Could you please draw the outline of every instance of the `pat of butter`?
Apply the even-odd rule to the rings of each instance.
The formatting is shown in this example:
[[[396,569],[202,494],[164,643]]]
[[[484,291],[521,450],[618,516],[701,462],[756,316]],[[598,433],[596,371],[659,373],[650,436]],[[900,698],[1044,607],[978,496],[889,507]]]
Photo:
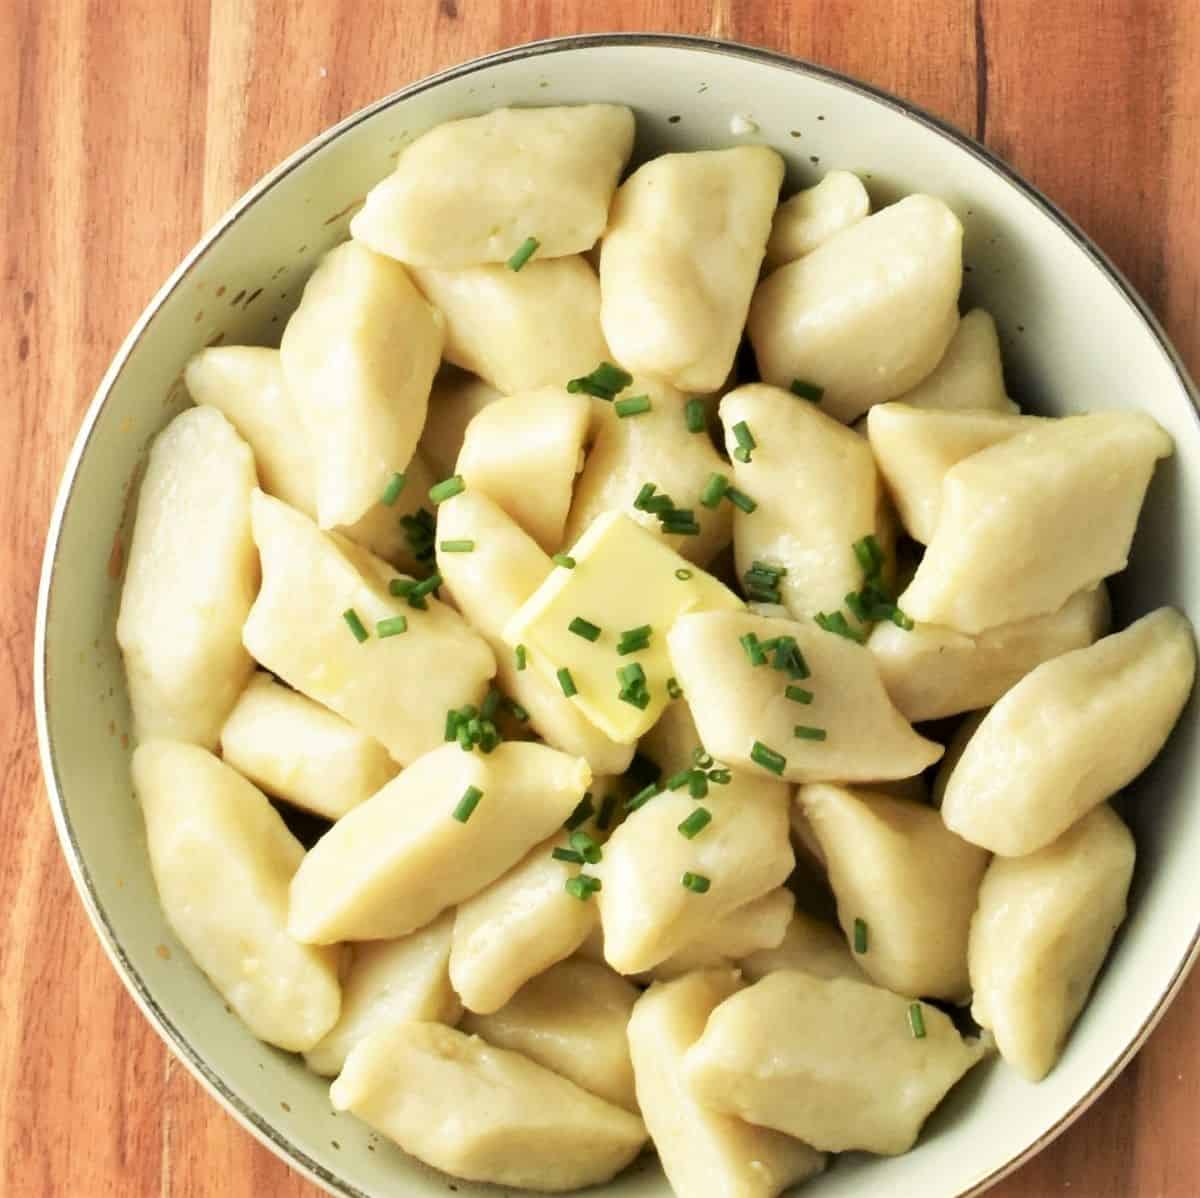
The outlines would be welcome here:
[[[617,743],[631,743],[652,727],[669,701],[666,681],[673,674],[665,640],[676,618],[687,612],[744,608],[743,602],[719,581],[691,563],[622,512],[610,511],[596,518],[571,550],[575,568],[557,567],[516,612],[505,627],[503,637],[510,646],[525,645],[530,664],[558,687],[557,671],[567,668],[578,693],[571,699],[591,722]],[[635,662],[642,667],[650,700],[643,709],[619,697],[618,670]],[[652,629],[648,648],[618,656],[621,633],[645,625]],[[570,631],[569,625],[576,616],[602,629],[594,643]]]

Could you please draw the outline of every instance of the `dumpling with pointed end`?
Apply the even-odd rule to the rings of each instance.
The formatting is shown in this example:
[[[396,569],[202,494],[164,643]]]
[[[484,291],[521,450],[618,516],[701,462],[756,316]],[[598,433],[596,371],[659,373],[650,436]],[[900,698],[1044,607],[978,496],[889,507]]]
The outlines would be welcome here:
[[[824,979],[800,971],[782,970],[727,998],[713,1011],[701,1036],[685,1055],[683,1077],[694,1098],[712,1110],[784,1132],[825,1151],[863,1150],[890,1156],[909,1151],[925,1120],[953,1085],[985,1054],[982,1041],[964,1041],[949,1018],[935,1007],[845,978]],[[923,1035],[913,1034],[917,1019]]]
[[[380,252],[409,263],[451,269],[489,262],[507,262],[530,236],[537,238],[536,256],[547,259],[589,250],[606,228],[609,204],[634,142],[634,118],[628,107],[604,104],[497,109],[482,115],[441,123],[403,149],[394,172],[370,191],[363,209],[351,220],[351,234]]]
[[[994,860],[984,878],[970,936],[970,973],[974,996],[971,1015],[994,1034],[1001,1056],[1031,1082],[1041,1080],[1056,1064],[1075,1019],[1083,1008],[1118,927],[1123,923],[1135,856],[1134,840],[1123,822],[1106,804],[1093,810],[1056,841],[1024,857]]]
[[[444,314],[446,323],[445,360],[478,376],[508,395],[552,385],[563,385],[573,377],[586,375],[610,355],[600,327],[600,288],[592,267],[580,256],[540,260],[536,257],[515,273],[503,265],[488,264],[455,270],[414,267],[413,274],[424,295]]]
[[[632,1161],[646,1141],[645,1129],[640,1118],[585,1091],[568,1080],[517,1053],[489,1046],[483,1040],[438,1024],[413,1022],[382,1029],[355,1046],[330,1093],[335,1110],[348,1110],[423,1162],[467,1180],[547,1192],[562,1192],[605,1182]]]
[[[301,302],[284,331],[281,346],[283,373],[303,420],[316,470],[318,523],[324,528],[355,524],[379,499],[395,471],[403,471],[412,457],[424,423],[430,387],[443,350],[442,318],[421,296],[403,266],[351,241],[327,253],[306,285]]]
[[[920,409],[951,411],[991,411],[1001,413],[1017,413],[1019,407],[1008,397],[1005,386],[999,341],[994,319],[985,309],[975,308],[962,317],[948,347],[935,369],[918,385],[899,398],[901,402]]]
[[[778,585],[784,604],[796,620],[840,609],[848,592],[859,590],[864,577],[852,546],[865,535],[876,533],[881,486],[868,442],[809,403],[774,386],[754,384],[737,388],[722,399],[720,409],[727,449],[733,456],[740,446],[737,434],[743,424],[756,443],[746,462],[734,456],[732,467],[737,487],[752,497],[758,505],[753,512],[735,511],[734,540],[738,573],[743,576],[756,561],[787,568]]]
[[[756,982],[768,974],[784,969],[798,969],[820,977],[829,978],[841,977],[861,981],[868,980],[852,953],[843,934],[836,928],[800,910],[796,910],[779,946],[757,951],[737,962],[742,974],[749,982]]]
[[[255,485],[255,464],[250,449],[220,412],[203,406],[181,413],[155,438],[138,497],[137,512],[116,627],[117,640],[122,652],[137,738],[164,737],[215,747],[222,725],[254,669],[241,640],[241,626],[252,604],[259,574],[250,521],[251,494]]]
[[[466,429],[477,414],[489,405],[501,398],[501,393],[489,384],[455,367],[444,366],[435,379],[431,390],[426,420],[419,446],[419,450],[438,479],[448,478],[455,473],[455,466],[465,438]]]
[[[863,219],[869,213],[870,201],[867,191],[858,176],[843,170],[831,170],[815,185],[799,192],[779,205],[775,213],[766,252],[764,266],[769,271],[811,253],[833,235]]]
[[[732,366],[770,230],[784,169],[781,155],[766,146],[743,146],[725,150],[667,154],[652,159],[633,173],[617,191],[601,248],[600,272],[603,328],[616,360],[633,372],[661,376],[683,391],[702,392],[720,388]]]
[[[820,1171],[824,1165],[823,1155],[798,1140],[709,1109],[694,1097],[684,1079],[683,1064],[688,1049],[700,1038],[715,1007],[740,989],[736,973],[731,971],[698,972],[672,982],[656,984],[637,1001],[629,1026],[629,1040],[634,1063],[639,1103],[671,1188],[677,1198],[710,1198],[713,1194],[741,1198],[773,1198],[791,1185]]]
[[[1100,412],[1044,422],[962,460],[945,474],[938,525],[913,579],[898,602],[914,620],[946,625],[969,634],[1059,609],[1075,592],[1092,588],[1105,577],[1124,569],[1143,500],[1156,462],[1172,453],[1171,437],[1150,417],[1138,412]]]
[[[165,916],[192,958],[255,1036],[291,1052],[310,1050],[338,1020],[340,1002],[337,948],[316,948],[296,943],[286,933],[288,885],[304,857],[304,850],[260,791],[204,748],[179,742],[149,739],[133,755],[133,783],[145,817],[150,861]]]
[[[539,744],[506,741],[486,755],[446,744],[415,761],[394,780],[338,821],[308,854],[292,882],[288,928],[291,935],[306,944],[403,936],[431,921],[445,909],[469,899],[517,864],[529,849],[557,829],[577,805],[592,777],[586,763]]]
[[[948,831],[935,809],[904,800],[833,785],[802,786],[796,795],[823,850],[842,928],[849,942],[855,943],[856,929],[862,924],[867,948],[856,956],[857,964],[874,982],[898,993],[962,1002],[971,992],[967,972],[967,935],[989,854]]]
[[[680,615],[667,637],[672,665],[689,703],[706,750],[717,759],[760,776],[771,773],[793,782],[840,781],[877,781],[912,777],[940,758],[942,747],[918,735],[889,701],[872,655],[862,646],[815,626],[735,612],[705,612]],[[788,672],[766,662],[754,666],[745,645],[772,641],[780,636],[790,637],[805,667]]]
[[[552,387],[503,398],[483,409],[468,425],[455,472],[463,477],[468,489],[485,493],[549,554],[560,548],[576,475],[591,417],[589,400],[581,394],[568,394],[563,387]]]
[[[1048,846],[1088,811],[1130,783],[1158,754],[1183,710],[1193,684],[1196,658],[1194,633],[1187,619],[1174,608],[1160,608],[1119,632],[1037,666],[993,706],[968,743],[945,788],[941,815],[949,828],[969,840],[1004,856],[1023,856]]]
[[[933,372],[951,340],[959,321],[957,303],[962,274],[962,225],[941,199],[915,194],[842,230],[809,254],[774,271],[756,288],[747,327],[763,380],[785,389],[796,379],[823,389],[822,410],[848,424],[876,403],[895,399]]]
[[[406,764],[443,741],[446,710],[480,702],[496,666],[491,650],[454,610],[428,596],[423,611],[390,594],[387,579],[394,573],[380,560],[334,535],[321,532],[309,519],[279,501],[256,491],[252,498],[252,524],[263,565],[263,585],[241,633],[246,647],[258,662],[302,693],[332,709],[357,728],[379,740],[399,764]],[[408,624],[404,633],[385,637],[375,635],[378,622],[402,616]],[[361,644],[351,632],[342,613],[354,611],[368,635]]]

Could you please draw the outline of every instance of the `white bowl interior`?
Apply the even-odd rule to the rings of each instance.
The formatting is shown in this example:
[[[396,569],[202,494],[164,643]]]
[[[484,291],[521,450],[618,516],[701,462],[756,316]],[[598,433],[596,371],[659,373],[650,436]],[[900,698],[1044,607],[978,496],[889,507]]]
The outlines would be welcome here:
[[[1153,414],[1176,439],[1176,456],[1160,466],[1145,508],[1131,566],[1114,588],[1122,622],[1162,603],[1176,603],[1200,623],[1200,578],[1193,548],[1200,543],[1200,428],[1177,364],[1131,298],[1089,248],[1059,223],[1042,201],[923,117],[833,76],[762,54],[685,39],[584,41],[506,54],[422,84],[346,123],[338,135],[282,167],[170,282],[121,359],[103,405],[92,410],[73,456],[44,580],[39,671],[44,671],[43,739],[68,857],[103,938],[135,993],[183,1056],[252,1128],[337,1193],[375,1196],[446,1194],[448,1183],[329,1107],[326,1087],[294,1058],[257,1043],[229,1012],[167,929],[158,905],[129,774],[127,702],[114,628],[119,581],[113,541],[127,547],[133,494],[147,442],[186,402],[179,375],[190,353],[213,340],[273,344],[319,254],[345,236],[348,214],[408,140],[433,124],[500,105],[620,100],[639,114],[639,155],[763,140],[787,155],[792,188],[836,166],[861,173],[878,203],[917,189],[941,195],[957,210],[966,227],[966,300],[985,303],[998,319],[1012,391],[1038,413],[1136,406]],[[946,1101],[913,1154],[888,1161],[849,1157],[805,1190],[817,1198],[874,1192],[939,1197],[965,1193],[1054,1129],[1107,1078],[1155,1012],[1191,950],[1198,930],[1194,862],[1200,858],[1200,805],[1192,800],[1200,749],[1190,708],[1164,754],[1134,788],[1127,809],[1136,828],[1139,860],[1129,923],[1057,1070],[1035,1087],[995,1064],[978,1070]],[[602,1192],[616,1196],[667,1194],[657,1167],[646,1161]],[[747,115],[759,128],[750,138],[730,136],[731,115]],[[458,1181],[460,1195],[496,1192]]]

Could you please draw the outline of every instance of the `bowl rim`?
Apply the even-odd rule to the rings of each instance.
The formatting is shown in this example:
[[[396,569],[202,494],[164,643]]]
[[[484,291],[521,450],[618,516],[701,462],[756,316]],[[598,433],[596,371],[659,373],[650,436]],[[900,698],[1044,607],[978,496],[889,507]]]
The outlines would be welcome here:
[[[674,49],[739,58],[817,78],[891,108],[974,157],[1031,202],[1089,257],[1150,331],[1200,422],[1200,393],[1158,319],[1124,275],[1086,233],[1053,202],[992,150],[932,113],[881,88],[809,60],[727,39],[656,32],[608,32],[552,37],[502,49],[427,75],[357,110],[314,137],[265,174],[208,229],[153,296],[121,344],[94,393],[67,458],[49,526],[40,575],[34,641],[34,702],[39,755],[57,834],[73,880],[91,924],[120,979],[156,1033],[203,1087],[256,1139],[315,1184],[340,1198],[370,1198],[367,1194],[316,1161],[231,1090],[161,1008],[113,930],[84,860],[63,798],[47,712],[47,623],[54,592],[62,527],[81,463],[101,414],[132,353],[157,311],[241,214],[261,199],[292,171],[345,132],[395,104],[447,82],[499,65],[541,56],[617,46]],[[1077,1120],[1102,1095],[1145,1042],[1171,1004],[1200,955],[1200,922],[1153,1009],[1090,1090],[1038,1138],[954,1198],[974,1198],[1026,1163]]]

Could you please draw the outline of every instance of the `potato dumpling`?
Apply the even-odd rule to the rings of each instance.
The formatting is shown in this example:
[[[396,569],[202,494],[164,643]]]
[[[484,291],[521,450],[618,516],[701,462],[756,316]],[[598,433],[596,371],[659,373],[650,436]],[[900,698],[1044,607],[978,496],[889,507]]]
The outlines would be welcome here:
[[[468,1010],[486,1015],[501,1009],[526,982],[576,951],[590,933],[598,917],[595,903],[577,898],[564,889],[569,878],[579,872],[578,867],[552,857],[554,847],[566,847],[564,835],[557,833],[535,847],[512,869],[459,906],[454,926],[449,967],[451,982]]]
[[[467,427],[455,472],[463,477],[468,489],[486,494],[540,545],[547,554],[557,551],[562,543],[564,528],[591,415],[587,396],[568,394],[562,386],[545,388],[501,399],[480,411]]]
[[[950,469],[965,458],[1039,424],[1040,419],[995,411],[927,410],[898,402],[875,405],[866,416],[869,445],[904,528],[915,540],[927,545],[935,532],[941,508],[943,479]]]
[[[764,381],[787,389],[795,379],[822,388],[821,410],[848,424],[875,404],[899,397],[931,373],[940,361],[959,323],[957,303],[962,273],[962,227],[954,213],[938,198],[914,194],[834,235],[809,254],[774,271],[757,287],[749,313],[748,331]]]
[[[757,508],[749,513],[737,509],[734,515],[734,540],[738,575],[744,575],[755,561],[787,568],[778,586],[785,606],[796,620],[840,609],[847,593],[860,589],[864,578],[852,545],[876,530],[881,487],[870,447],[865,440],[809,403],[775,387],[757,384],[737,388],[722,399],[720,409],[727,450],[732,457],[739,444],[736,433],[743,424],[758,443],[745,463],[734,458],[732,467],[736,486],[756,500]]]
[[[466,429],[474,417],[487,406],[501,398],[501,392],[482,380],[455,367],[443,366],[433,384],[429,399],[426,421],[419,444],[419,451],[425,458],[438,479],[447,478],[454,474],[457,460],[465,438]]]
[[[585,762],[541,745],[507,741],[486,755],[448,743],[418,759],[383,789],[338,821],[308,854],[292,882],[288,925],[290,934],[308,944],[402,936],[431,921],[445,909],[469,899],[516,864],[528,850],[558,828],[577,805],[592,776]]]
[[[640,1118],[589,1093],[568,1080],[517,1053],[489,1046],[482,1040],[436,1023],[408,1022],[379,1030],[355,1046],[329,1094],[335,1110],[349,1110],[419,1160],[463,1179],[544,1192],[561,1192],[605,1182],[632,1161],[647,1139]]]
[[[476,546],[471,553],[438,552],[438,568],[455,603],[471,625],[485,638],[495,655],[497,666],[496,685],[527,712],[530,726],[551,746],[586,759],[597,774],[621,774],[628,766],[636,746],[617,743],[601,731],[563,693],[561,687],[531,667],[519,668],[513,649],[500,639],[504,626],[555,567],[543,550],[486,496],[468,490],[440,506],[438,520],[439,540],[472,540]]]
[[[888,796],[822,784],[800,787],[796,797],[822,847],[843,933],[854,947],[856,964],[876,983],[898,993],[961,1002],[968,998],[967,937],[981,879],[988,864],[988,853],[949,832],[935,809]]]
[[[975,308],[962,317],[952,339],[936,368],[915,387],[899,398],[904,404],[923,409],[948,411],[952,410],[993,411],[1003,413],[1017,413],[1018,407],[1006,394],[999,341],[994,319],[985,309]]]
[[[337,1024],[304,1057],[309,1068],[323,1076],[336,1076],[342,1069],[349,1052],[360,1041],[380,1028],[412,1020],[454,1024],[462,1014],[462,1006],[450,983],[448,965],[454,912],[447,911],[432,923],[400,939],[368,941],[352,945],[350,962],[343,979],[341,1012]]]
[[[972,736],[987,715],[989,709],[983,709],[966,714],[958,723],[946,745],[945,754],[937,766],[928,801],[938,810],[942,807],[946,788],[956,766]]]
[[[221,727],[254,668],[242,643],[241,627],[253,601],[260,574],[250,524],[250,497],[256,481],[252,451],[216,409],[199,407],[181,413],[155,438],[141,486],[116,628],[117,641],[122,650],[136,738],[164,737],[215,747]]]
[[[461,1024],[463,1031],[479,1036],[492,1045],[518,1052],[609,1102],[636,1113],[638,1109],[627,1032],[628,1019],[640,991],[605,965],[574,957],[554,965],[525,984],[503,1007],[491,1014],[466,1013]]]
[[[444,347],[442,316],[424,301],[403,266],[351,241],[326,254],[305,287],[301,303],[285,328],[281,344],[282,367],[289,392],[294,396],[308,440],[315,469],[318,523],[324,528],[354,524],[379,500],[393,474],[405,469],[413,455],[424,423],[430,387]]]
[[[667,637],[672,663],[708,752],[725,763],[764,776],[769,772],[793,782],[836,781],[876,781],[913,776],[940,758],[942,747],[918,735],[889,701],[872,654],[863,647],[816,626],[734,612],[704,612],[679,616]],[[811,676],[794,680],[766,660],[759,666],[752,664],[744,638],[752,637],[757,645],[781,636],[792,637]],[[796,727],[815,730],[797,734]]]
[[[1111,615],[1107,589],[1103,582],[1093,589],[1075,594],[1058,611],[991,628],[974,637],[939,625],[919,624],[907,631],[887,621],[875,625],[867,642],[892,702],[911,723],[936,719],[989,706],[1038,665],[1071,650],[1087,646],[1108,631]]]
[[[823,978],[847,978],[864,982],[869,980],[857,963],[842,933],[837,929],[800,910],[796,910],[779,945],[773,948],[761,949],[740,960],[737,965],[748,982],[756,982],[768,974],[784,969],[798,969]]]
[[[1195,672],[1195,641],[1188,620],[1173,608],[1160,608],[1117,633],[1039,665],[994,705],[967,744],[945,788],[942,815],[948,827],[969,840],[1003,856],[1023,856],[1049,845],[1089,810],[1120,790],[1150,763],[1165,743],[1190,694]]]
[[[594,399],[591,417],[591,446],[575,487],[563,543],[572,545],[601,514],[618,509],[665,541],[679,554],[698,565],[707,566],[731,540],[733,505],[721,502],[714,510],[698,502],[709,476],[728,469],[709,438],[707,426],[695,434],[687,430],[684,407],[688,397],[661,380],[637,376],[621,396],[647,395],[653,407],[637,417],[619,418],[611,403]],[[656,514],[638,509],[633,505],[646,482],[653,482],[660,494],[668,495],[679,508],[692,510],[700,530],[696,535],[667,534]]]
[[[221,730],[222,759],[268,793],[333,821],[339,818],[394,777],[399,770],[382,745],[328,709],[276,682],[268,673],[260,672],[251,680]]]
[[[960,1077],[985,1054],[982,1041],[965,1042],[948,1017],[935,1007],[912,1001],[879,988],[843,978],[824,979],[801,971],[781,970],[723,1001],[712,1013],[702,1035],[684,1055],[683,1078],[696,1100],[715,1111],[790,1134],[824,1151],[862,1150],[891,1156],[911,1149],[924,1121]]]
[[[809,254],[832,236],[866,217],[870,207],[870,198],[861,180],[851,172],[831,169],[816,185],[800,191],[779,205],[775,213],[763,265],[769,271]]]
[[[263,563],[263,585],[242,630],[245,646],[258,662],[299,691],[337,712],[353,725],[382,743],[397,763],[406,764],[443,741],[446,711],[467,704],[478,704],[496,667],[491,650],[455,611],[429,596],[423,611],[388,593],[388,578],[395,575],[386,564],[334,534],[323,533],[299,512],[257,491],[251,502],[253,532]],[[386,637],[377,636],[377,622],[400,616],[407,620],[406,632]],[[369,635],[360,644],[342,613],[354,611]]]
[[[700,393],[721,387],[733,364],[766,245],[784,171],[783,158],[766,146],[740,146],[733,149],[660,155],[638,168],[617,191],[600,254],[601,312],[604,334],[618,362],[634,372],[663,377],[680,390]]]
[[[318,948],[296,943],[286,933],[288,886],[305,853],[263,794],[231,768],[199,746],[165,740],[147,740],[133,754],[133,783],[145,817],[150,861],[165,917],[194,961],[256,1037],[291,1052],[304,1052],[317,1043],[339,1019],[338,948]]]
[[[364,208],[351,220],[351,234],[377,251],[408,263],[451,269],[483,263],[507,262],[530,236],[537,238],[537,258],[552,258],[589,250],[605,229],[610,201],[633,145],[634,117],[626,106],[585,104],[571,107],[501,108],[476,117],[446,122],[424,133],[403,150],[393,173],[369,191]]]
[[[684,1079],[683,1064],[687,1051],[703,1032],[708,1018],[716,1006],[740,988],[733,971],[697,972],[672,982],[656,984],[638,1000],[629,1024],[629,1040],[634,1062],[639,1104],[673,1193],[680,1198],[773,1198],[791,1185],[822,1170],[824,1156],[798,1140],[709,1109],[695,1099]]]
[[[970,633],[1057,610],[1074,594],[1123,569],[1155,461],[1172,453],[1172,440],[1150,416],[1134,412],[1100,412],[1044,422],[960,461],[945,474],[938,525],[914,577],[898,602],[914,620],[946,625]]]
[[[984,878],[970,936],[970,973],[974,994],[972,1017],[994,1034],[1001,1056],[1031,1082],[1041,1080],[1057,1062],[1073,1023],[1084,1006],[1118,927],[1124,920],[1135,855],[1134,840],[1121,820],[1106,804],[1096,808],[1050,845],[1021,858],[995,858]]]
[[[502,265],[485,265],[450,271],[430,268],[414,268],[413,275],[424,294],[446,317],[445,359],[475,374],[508,395],[563,383],[588,373],[610,355],[600,327],[600,288],[594,270],[581,256],[542,260],[536,257],[516,273]]]

